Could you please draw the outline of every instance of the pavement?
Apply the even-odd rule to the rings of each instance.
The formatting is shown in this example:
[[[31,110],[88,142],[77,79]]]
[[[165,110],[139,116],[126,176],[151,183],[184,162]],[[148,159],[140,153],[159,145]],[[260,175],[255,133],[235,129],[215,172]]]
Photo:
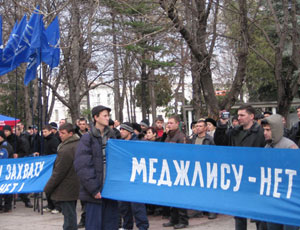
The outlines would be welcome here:
[[[55,230],[62,229],[63,221],[63,216],[61,213],[57,214],[46,213],[42,214],[36,210],[35,212],[32,208],[25,208],[24,203],[20,201],[18,201],[15,208],[11,212],[7,213],[0,213],[0,230],[20,230],[18,229],[26,230]],[[234,230],[234,221],[233,217],[219,214],[217,218],[213,220],[208,220],[207,217],[197,218],[190,218],[189,225],[186,229],[199,230]],[[150,227],[149,230],[173,230],[173,227],[166,228],[162,227],[163,222],[164,223],[168,221],[160,217],[162,216],[149,216]],[[81,210],[80,202],[78,202],[77,208],[78,220],[80,219]],[[254,223],[248,223],[248,230],[255,230],[256,228]],[[134,229],[137,230],[136,226]]]

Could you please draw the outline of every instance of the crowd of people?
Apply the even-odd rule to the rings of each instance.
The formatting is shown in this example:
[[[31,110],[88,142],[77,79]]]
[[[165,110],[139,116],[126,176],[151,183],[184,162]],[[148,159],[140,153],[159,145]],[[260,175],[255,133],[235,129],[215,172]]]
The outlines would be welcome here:
[[[102,198],[101,193],[105,177],[106,165],[105,147],[108,139],[115,138],[129,141],[134,140],[205,145],[213,145],[255,147],[297,149],[300,143],[300,130],[298,121],[289,131],[286,126],[285,120],[282,116],[268,112],[258,115],[251,105],[245,104],[238,109],[238,113],[230,119],[228,112],[222,111],[217,121],[211,118],[202,118],[191,123],[192,135],[185,135],[185,127],[178,116],[174,115],[168,118],[167,122],[159,115],[151,127],[148,119],[144,119],[139,124],[135,123],[114,121],[110,119],[110,108],[103,106],[97,106],[92,109],[93,124],[88,124],[85,118],[78,119],[75,126],[62,119],[58,125],[52,122],[42,127],[42,138],[39,134],[36,126],[31,126],[28,130],[24,130],[24,124],[20,121],[14,129],[9,126],[4,126],[3,131],[0,131],[0,149],[7,149],[6,154],[0,154],[0,158],[17,158],[31,156],[42,156],[52,154],[58,154],[54,165],[53,172],[44,189],[47,200],[47,206],[43,208],[45,212],[60,213],[64,214],[64,224],[63,229],[76,229],[84,227],[88,230],[116,230],[120,228],[126,230],[133,229],[134,223],[139,230],[147,230],[149,226],[148,215],[160,215],[167,220],[162,226],[177,229],[186,228],[189,224],[189,218],[206,216],[210,219],[216,219],[218,214],[204,211],[193,211],[188,214],[188,210],[182,208],[168,207],[131,202],[118,201]],[[258,230],[275,230],[279,229],[292,230],[298,229],[298,227],[265,222],[253,220],[256,224]],[[4,212],[10,212],[12,208],[12,195],[1,195],[0,200],[0,209]],[[240,217],[235,217],[235,230],[247,230],[247,219]],[[76,204],[79,198],[82,208],[81,219],[77,224]],[[20,194],[20,198],[28,208],[33,208],[27,194]],[[296,111],[300,121],[300,106]]]

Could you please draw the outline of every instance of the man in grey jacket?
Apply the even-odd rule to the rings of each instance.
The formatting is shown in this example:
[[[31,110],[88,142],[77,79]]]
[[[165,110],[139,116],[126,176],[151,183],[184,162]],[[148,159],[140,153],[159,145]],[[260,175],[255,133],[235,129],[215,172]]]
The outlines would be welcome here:
[[[273,148],[292,149],[298,149],[298,146],[291,140],[283,136],[284,132],[284,125],[282,121],[282,117],[278,114],[274,114],[262,120],[262,125],[264,130],[264,134],[266,142],[266,144],[265,148]],[[299,229],[299,227],[279,224],[273,223],[267,223],[267,229],[270,230],[276,230],[280,229],[287,230],[295,230]]]

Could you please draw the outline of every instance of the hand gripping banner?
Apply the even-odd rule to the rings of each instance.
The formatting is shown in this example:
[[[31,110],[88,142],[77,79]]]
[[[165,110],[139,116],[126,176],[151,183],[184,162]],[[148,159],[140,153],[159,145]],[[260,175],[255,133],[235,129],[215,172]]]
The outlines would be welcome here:
[[[207,211],[271,222],[300,226],[300,150],[233,147],[164,143],[137,141],[109,140],[106,148],[107,160],[107,171],[104,188],[102,192],[102,197],[118,200],[153,204]]]
[[[57,155],[48,155],[50,156],[36,157],[29,157],[14,159],[0,159],[0,194],[30,193],[42,192],[44,187],[52,174],[53,166]]]

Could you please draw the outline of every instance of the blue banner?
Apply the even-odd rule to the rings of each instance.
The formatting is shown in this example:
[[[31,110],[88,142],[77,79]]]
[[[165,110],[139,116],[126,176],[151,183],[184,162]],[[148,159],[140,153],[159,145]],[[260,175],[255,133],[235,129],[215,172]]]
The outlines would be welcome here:
[[[43,191],[44,187],[52,174],[53,166],[57,155],[48,155],[50,156],[36,157],[30,157],[15,159],[0,159],[0,194],[30,193],[34,192],[35,193]]]
[[[176,207],[214,212],[272,222],[300,226],[300,150],[233,147],[181,144],[134,141],[109,140],[106,148],[107,160],[107,170],[105,183],[102,196],[111,199],[162,205]]]

